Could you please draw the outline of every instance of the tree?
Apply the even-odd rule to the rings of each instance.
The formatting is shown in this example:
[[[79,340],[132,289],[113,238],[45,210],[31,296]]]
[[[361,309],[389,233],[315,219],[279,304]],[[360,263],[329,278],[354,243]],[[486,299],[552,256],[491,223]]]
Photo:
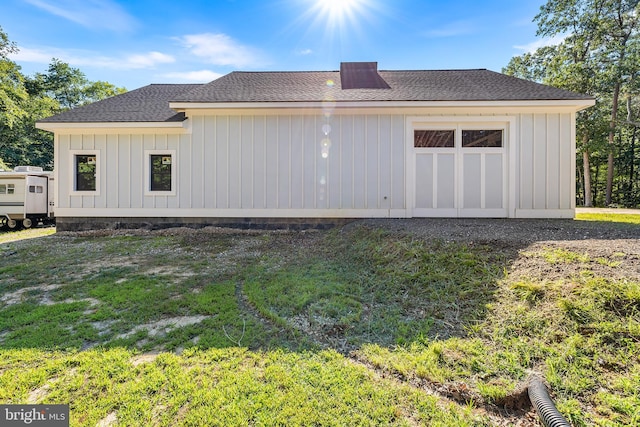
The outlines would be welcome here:
[[[5,127],[11,128],[17,121],[24,117],[25,113],[20,105],[27,99],[28,95],[24,87],[24,78],[20,72],[20,67],[16,64],[8,59],[8,54],[18,51],[14,43],[9,41],[8,37],[0,26],[0,128]]]
[[[589,206],[591,201],[591,188],[592,152],[597,151],[599,156],[603,146],[603,135],[606,142],[607,160],[607,173],[604,203],[609,206],[613,201],[613,188],[615,177],[615,157],[621,134],[621,126],[619,118],[621,96],[632,92],[632,82],[637,79],[640,66],[639,8],[637,0],[548,0],[534,20],[538,25],[537,35],[547,37],[562,35],[566,37],[560,44],[540,49],[534,53],[513,58],[503,71],[570,90],[596,95],[598,106],[578,115],[577,137],[583,165],[582,180],[584,184],[584,204]],[[606,134],[602,133],[605,113],[607,117]]]
[[[41,119],[71,108],[100,100],[126,91],[107,82],[98,81],[90,82],[81,71],[54,58],[45,73],[37,73],[32,77],[25,77],[16,63],[8,59],[8,54],[17,52],[17,47],[0,28],[0,152],[2,156],[0,163],[1,168],[23,164],[39,166],[49,169],[53,167],[53,135],[35,128],[35,123]]]
[[[117,87],[107,82],[98,81],[94,82],[89,81],[81,71],[55,58],[53,58],[46,73],[36,73],[33,78],[28,78],[25,85],[29,94],[33,96],[47,96],[58,101],[63,110],[71,109],[77,106],[83,105],[122,93],[126,92],[126,89]]]

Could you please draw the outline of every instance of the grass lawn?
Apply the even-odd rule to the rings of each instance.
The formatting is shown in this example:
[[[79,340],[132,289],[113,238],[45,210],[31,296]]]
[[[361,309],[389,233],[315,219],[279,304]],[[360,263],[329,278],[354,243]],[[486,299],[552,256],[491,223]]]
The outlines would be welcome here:
[[[0,403],[69,403],[72,426],[119,425],[430,425],[469,426],[513,424],[532,417],[530,408],[522,403],[522,386],[533,371],[547,379],[559,409],[576,426],[640,425],[640,248],[631,243],[541,242],[530,244],[433,239],[362,225],[320,232],[253,232],[202,230],[68,234],[45,229],[0,234]],[[588,216],[602,227],[618,227],[611,219]]]
[[[576,220],[587,221],[593,221],[608,222],[621,223],[640,224],[640,210],[638,214],[632,214],[602,213],[576,213]]]

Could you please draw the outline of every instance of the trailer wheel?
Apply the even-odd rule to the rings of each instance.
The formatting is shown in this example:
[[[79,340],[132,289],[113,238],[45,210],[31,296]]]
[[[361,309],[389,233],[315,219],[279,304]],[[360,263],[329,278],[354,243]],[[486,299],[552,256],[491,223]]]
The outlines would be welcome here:
[[[22,224],[25,229],[26,229],[30,228],[33,224],[31,219],[29,218],[25,218],[22,220]]]
[[[0,227],[5,227],[7,224],[7,218],[5,217],[1,217],[0,220]]]
[[[15,229],[17,226],[18,225],[16,220],[10,219],[8,219],[7,222],[7,227],[10,229]]]

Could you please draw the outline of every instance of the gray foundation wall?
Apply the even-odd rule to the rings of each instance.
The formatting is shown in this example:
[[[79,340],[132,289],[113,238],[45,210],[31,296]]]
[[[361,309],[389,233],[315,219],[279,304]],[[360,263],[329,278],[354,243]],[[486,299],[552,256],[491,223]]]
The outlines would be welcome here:
[[[176,217],[117,217],[112,218],[106,217],[60,217],[56,219],[57,231],[81,231],[107,229],[140,229],[155,230],[176,227],[201,228],[211,226],[244,229],[263,229],[267,230],[274,229],[296,230],[313,229],[326,229],[343,225],[354,220],[345,218],[232,218],[186,217],[182,218]]]

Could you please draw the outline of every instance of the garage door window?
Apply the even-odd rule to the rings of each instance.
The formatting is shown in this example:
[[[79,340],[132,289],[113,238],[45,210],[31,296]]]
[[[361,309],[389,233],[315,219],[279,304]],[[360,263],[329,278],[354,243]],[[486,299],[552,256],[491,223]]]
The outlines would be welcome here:
[[[466,148],[499,148],[503,146],[503,130],[462,130],[462,146]]]
[[[414,148],[447,148],[454,147],[455,138],[454,137],[455,130],[414,130]]]

